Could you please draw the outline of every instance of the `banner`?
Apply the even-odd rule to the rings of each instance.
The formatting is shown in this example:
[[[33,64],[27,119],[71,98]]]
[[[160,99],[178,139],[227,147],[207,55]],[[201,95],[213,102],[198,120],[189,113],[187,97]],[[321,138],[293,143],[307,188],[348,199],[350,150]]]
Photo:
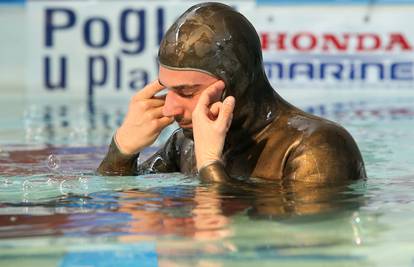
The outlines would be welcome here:
[[[59,2],[43,1],[29,1],[27,5],[28,11],[28,59],[27,92],[30,97],[51,96],[93,99],[100,97],[130,96],[150,81],[156,78],[158,70],[157,59],[158,46],[165,31],[181,13],[198,1],[175,2],[161,1],[121,1],[99,2],[63,1]],[[357,89],[374,88],[413,88],[414,30],[411,26],[413,21],[414,6],[380,6],[370,9],[363,5],[349,6],[266,6],[256,5],[255,1],[226,1],[234,6],[252,22],[259,34],[261,40],[266,72],[271,83],[278,89],[301,88]]]
[[[378,7],[368,15],[363,7],[354,6],[338,8],[334,7],[320,7],[316,8],[306,7],[283,7],[260,8],[256,11],[261,15],[254,17],[254,24],[258,30],[261,40],[266,72],[270,81],[278,88],[312,88],[357,89],[361,90],[369,88],[413,88],[414,68],[414,29],[409,26],[413,20],[414,6],[400,7]]]
[[[171,4],[166,1],[134,1],[94,2],[64,1],[60,2],[40,1],[30,1],[28,5],[29,37],[28,47],[29,61],[28,84],[28,93],[34,96],[38,96],[43,94],[61,96],[70,95],[71,97],[90,98],[97,96],[107,96],[131,95],[150,81],[157,77],[158,69],[157,59],[158,47],[164,33],[180,14],[198,1]],[[254,3],[250,1],[228,1],[237,8],[242,8],[250,4],[250,11]]]

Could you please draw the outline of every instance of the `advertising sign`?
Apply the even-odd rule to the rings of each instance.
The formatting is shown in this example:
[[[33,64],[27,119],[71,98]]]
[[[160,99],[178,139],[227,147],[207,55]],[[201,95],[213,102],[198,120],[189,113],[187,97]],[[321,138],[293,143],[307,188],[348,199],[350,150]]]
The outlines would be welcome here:
[[[261,15],[256,17],[254,22],[260,33],[267,75],[273,84],[280,88],[343,88],[348,89],[355,88],[363,90],[365,88],[412,88],[414,75],[413,67],[414,31],[410,26],[414,7],[379,7],[366,18],[363,7],[351,7],[338,9],[333,7],[303,8],[281,7],[263,8],[258,11]]]
[[[29,58],[28,87],[29,94],[67,95],[72,97],[89,98],[97,96],[104,96],[131,95],[157,76],[158,70],[157,57],[158,47],[164,32],[178,16],[197,1],[171,4],[165,1],[139,1],[91,2],[64,1],[60,2],[40,1],[30,1],[28,5],[29,36],[28,49]],[[253,2],[233,1],[229,3],[241,9]]]
[[[347,6],[266,6],[258,5],[253,1],[229,1],[233,5],[251,21],[257,30],[261,40],[266,72],[272,84],[278,89],[303,88],[357,89],[374,88],[412,88],[413,83],[414,37],[414,30],[411,26],[413,18],[414,5],[377,6],[372,10],[363,5]],[[178,16],[197,1],[175,2],[160,1],[70,2],[31,1],[27,3],[29,28],[28,49],[29,64],[27,92],[33,96],[46,95],[66,96],[91,99],[98,97],[129,96],[156,77],[158,68],[157,61],[158,46],[165,31]]]

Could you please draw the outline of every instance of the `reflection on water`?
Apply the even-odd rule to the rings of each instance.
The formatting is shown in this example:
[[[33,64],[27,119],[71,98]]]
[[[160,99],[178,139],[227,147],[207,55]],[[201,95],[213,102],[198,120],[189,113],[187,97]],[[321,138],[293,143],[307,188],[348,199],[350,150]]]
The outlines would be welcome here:
[[[89,145],[104,144],[113,135],[113,130],[121,124],[126,110],[122,105],[103,107],[97,111],[94,103],[73,102],[71,103],[48,103],[32,104],[27,107],[24,114],[25,140],[28,143],[53,144],[78,144]]]
[[[254,220],[267,220],[281,222],[302,222],[312,220],[314,215],[317,221],[323,216],[337,216],[337,212],[345,212],[350,214],[366,202],[363,192],[364,181],[357,184],[329,187],[319,187],[303,184],[283,184],[254,180],[240,184],[216,184],[200,183],[196,177],[187,177],[180,174],[166,174],[131,177],[101,177],[79,171],[86,168],[92,168],[98,164],[100,149],[81,150],[77,149],[50,148],[37,151],[9,151],[10,159],[17,159],[16,164],[27,161],[27,158],[16,156],[18,154],[30,155],[31,166],[38,166],[29,170],[18,168],[7,168],[8,175],[0,178],[1,201],[0,216],[0,237],[14,237],[30,235],[60,234],[81,235],[89,234],[152,235],[157,237],[165,235],[190,236],[197,239],[231,236],[231,231],[228,227],[232,216],[242,215]],[[53,168],[54,173],[50,173],[50,157],[46,156],[53,151],[67,157],[62,161],[60,170]],[[43,154],[47,160],[46,164],[39,155]],[[82,150],[82,158],[77,155]]]
[[[110,253],[115,253],[115,262],[123,259],[113,251],[126,249],[136,257],[138,252],[130,247],[147,242],[157,242],[152,247],[160,266],[209,266],[214,263],[221,266],[227,262],[260,261],[310,260],[334,262],[340,260],[349,263],[366,261],[366,257],[350,256],[344,251],[325,254],[324,250],[364,244],[364,237],[360,225],[367,218],[373,219],[371,215],[360,215],[360,209],[370,201],[365,195],[365,182],[324,188],[301,184],[282,184],[257,180],[243,183],[227,184],[202,183],[195,177],[188,177],[181,174],[165,174],[130,177],[99,177],[90,172],[99,162],[105,149],[99,147],[67,148],[50,146],[45,148],[28,150],[10,148],[0,162],[0,169],[9,173],[0,177],[0,241],[0,260],[10,253],[17,256],[11,259],[20,263],[21,248],[33,250],[31,241],[19,245],[19,240],[50,240],[36,247],[36,255],[50,254],[51,244],[62,241],[58,254],[71,248],[71,240],[79,238],[91,244],[98,238],[106,238],[103,243],[109,242]],[[97,255],[83,254],[92,249],[87,247],[77,252],[76,260],[86,263]],[[65,261],[73,263],[72,254],[61,254]],[[139,257],[149,253],[140,251]],[[335,230],[325,228],[335,225]],[[152,154],[151,149],[144,154]]]
[[[410,266],[413,260],[414,232],[409,229],[413,224],[414,198],[412,194],[414,166],[413,161],[413,97],[393,102],[386,98],[376,102],[344,100],[302,107],[312,113],[324,116],[341,123],[352,133],[361,148],[370,178],[366,181],[332,187],[317,187],[300,183],[292,184],[268,182],[253,179],[249,182],[230,184],[201,183],[196,177],[188,177],[178,173],[125,177],[98,177],[93,173],[104,155],[113,131],[121,122],[126,109],[125,102],[99,104],[71,102],[37,103],[24,106],[22,116],[24,124],[13,115],[0,118],[0,233],[0,265],[41,266],[101,265],[126,266],[141,262],[163,266],[251,266],[256,264],[272,266],[276,264],[286,266],[397,266]],[[162,136],[154,148],[150,148],[143,153],[144,158],[153,153],[157,147],[171,133],[169,128]]]
[[[166,266],[173,264],[180,266],[211,266],[202,264],[221,264],[232,261],[239,263],[246,261],[305,261],[330,262],[345,261],[349,263],[366,261],[365,257],[352,256],[345,252],[326,253],[321,251],[362,244],[363,237],[359,224],[361,220],[358,210],[369,201],[364,195],[364,183],[325,188],[312,187],[301,184],[286,185],[268,182],[254,181],[242,185],[201,183],[194,177],[186,177],[179,174],[130,177],[103,178],[84,174],[81,178],[68,176],[39,174],[32,179],[17,179],[7,186],[14,189],[8,191],[8,196],[2,195],[0,210],[0,237],[5,241],[17,238],[47,236],[57,238],[111,238],[112,249],[117,250],[125,245],[140,244],[150,241],[157,242],[154,249],[160,264]],[[3,253],[19,251],[19,245],[13,250],[0,242]],[[25,191],[32,191],[28,202],[18,200]],[[71,184],[62,195],[61,182]],[[324,227],[335,224],[335,231]],[[27,188],[26,181],[31,181],[32,186]]]

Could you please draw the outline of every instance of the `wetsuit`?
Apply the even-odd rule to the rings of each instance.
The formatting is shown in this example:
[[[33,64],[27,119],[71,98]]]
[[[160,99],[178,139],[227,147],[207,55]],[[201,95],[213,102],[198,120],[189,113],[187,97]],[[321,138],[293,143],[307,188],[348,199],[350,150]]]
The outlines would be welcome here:
[[[159,54],[159,62],[163,67],[175,70],[192,70],[205,72],[224,81],[226,85],[223,98],[230,95],[234,96],[236,100],[232,123],[226,138],[221,162],[216,162],[201,169],[199,175],[204,179],[217,181],[243,177],[257,177],[267,179],[301,181],[320,183],[333,183],[366,177],[363,160],[355,142],[349,133],[336,123],[308,114],[289,104],[278,95],[271,86],[266,77],[263,66],[260,40],[254,28],[245,17],[233,9],[223,4],[213,3],[206,3],[193,6],[177,19],[166,33],[160,45]],[[110,147],[108,153],[98,169],[100,173],[107,175],[133,175],[151,172],[181,172],[187,174],[197,174],[192,135],[190,130],[178,129],[161,149],[144,163],[137,165],[138,154],[132,156],[122,155],[113,141]]]

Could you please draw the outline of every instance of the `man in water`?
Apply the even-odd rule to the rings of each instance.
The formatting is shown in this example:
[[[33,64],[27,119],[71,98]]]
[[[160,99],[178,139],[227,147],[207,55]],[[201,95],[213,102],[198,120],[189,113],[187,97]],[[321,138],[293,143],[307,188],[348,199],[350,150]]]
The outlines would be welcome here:
[[[355,141],[345,129],[330,121],[308,114],[289,104],[276,93],[268,81],[264,72],[260,41],[255,29],[245,17],[230,7],[217,3],[206,3],[193,6],[178,18],[165,34],[159,49],[159,77],[136,94],[131,100],[126,118],[114,136],[107,155],[97,170],[103,175],[133,175],[163,172],[180,172],[191,175],[198,175],[203,179],[215,181],[226,181],[234,178],[253,177],[283,181],[295,181],[330,184],[366,177],[363,161]],[[180,126],[157,153],[141,164],[137,164],[139,152],[153,143],[163,129],[175,121]],[[165,98],[156,95],[166,87],[168,92]]]

